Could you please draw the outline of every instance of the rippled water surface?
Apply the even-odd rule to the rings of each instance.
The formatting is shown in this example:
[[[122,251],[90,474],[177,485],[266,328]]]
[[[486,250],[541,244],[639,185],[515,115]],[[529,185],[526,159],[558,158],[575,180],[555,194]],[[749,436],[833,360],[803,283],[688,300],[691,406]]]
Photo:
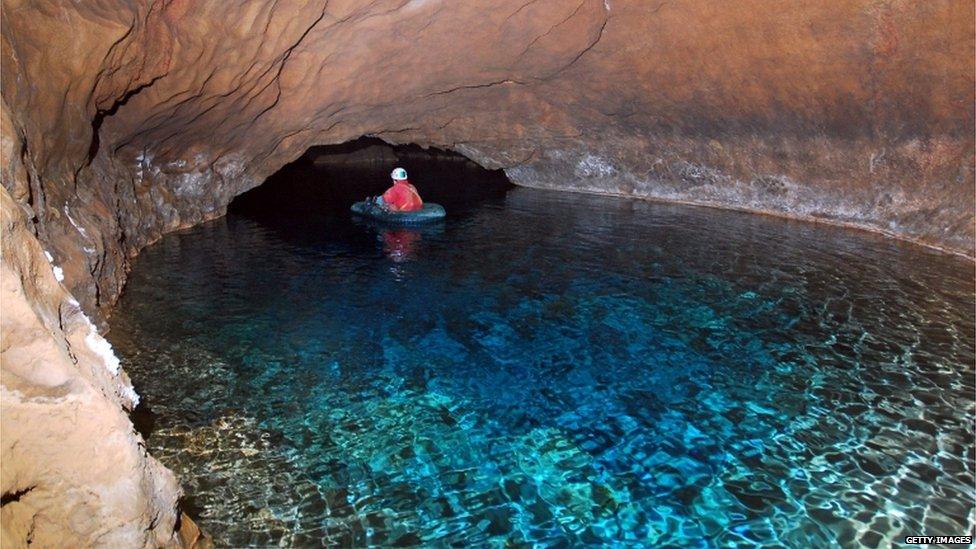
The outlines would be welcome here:
[[[317,213],[314,199],[302,214],[235,215],[163,239],[137,258],[125,295],[113,317],[110,337],[152,413],[139,413],[152,452],[179,474],[187,493],[185,506],[223,546],[539,544],[550,547],[590,544],[721,545],[762,543],[800,547],[901,542],[902,535],[970,534],[974,520],[974,296],[972,263],[859,232],[707,209],[518,189],[454,200],[446,223],[425,229],[395,231],[349,221],[345,194]]]

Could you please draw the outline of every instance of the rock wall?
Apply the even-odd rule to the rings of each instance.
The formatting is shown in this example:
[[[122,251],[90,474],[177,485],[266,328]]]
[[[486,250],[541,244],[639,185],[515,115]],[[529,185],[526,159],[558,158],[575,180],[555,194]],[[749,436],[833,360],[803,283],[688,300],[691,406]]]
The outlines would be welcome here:
[[[692,202],[847,223],[973,256],[974,164],[974,7],[968,0],[846,0],[831,2],[668,0],[530,0],[455,2],[428,0],[234,1],[211,3],[180,0],[83,2],[3,0],[2,45],[3,115],[22,144],[5,167],[3,182],[15,199],[33,209],[39,234],[65,269],[68,284],[88,312],[110,305],[120,290],[127,258],[164,232],[220,215],[230,200],[315,144],[337,143],[365,135],[456,150],[491,168],[503,167],[517,184]]]
[[[0,250],[0,289],[4,309],[0,321],[0,362],[0,415],[3,423],[0,447],[0,488],[2,492],[0,544],[11,548],[32,545],[43,547],[132,547],[178,545],[175,529],[179,488],[173,475],[150,456],[126,414],[139,400],[111,349],[59,281],[61,270],[52,265],[29,228],[25,214],[4,189],[0,189]]]
[[[0,21],[0,146],[2,186],[20,209],[5,204],[4,294],[23,318],[12,325],[4,302],[4,490],[27,491],[36,473],[9,473],[28,447],[53,453],[47,470],[110,491],[113,475],[71,477],[73,465],[52,446],[60,418],[78,417],[74,398],[100,410],[93,428],[113,442],[88,446],[128,457],[117,481],[131,487],[131,495],[80,504],[96,521],[72,531],[77,540],[103,534],[130,544],[160,543],[174,519],[172,481],[143,453],[122,414],[124,375],[108,375],[74,340],[90,331],[78,307],[100,325],[123,285],[129,258],[163,233],[221,215],[231,200],[313,145],[343,142],[364,135],[455,150],[490,168],[504,168],[515,184],[706,204],[847,224],[974,256],[974,7],[971,0],[840,0],[828,2],[673,0],[373,0],[192,2],[187,0],[3,0]],[[29,530],[14,509],[42,509],[43,484],[4,508],[4,534],[18,540]],[[40,244],[63,271],[64,283],[55,284],[37,257]],[[149,529],[142,540],[117,520],[135,512]],[[8,431],[36,437],[13,453]],[[33,411],[39,398],[50,407],[41,421]],[[21,391],[19,370],[30,372]],[[98,462],[93,449],[83,463]]]

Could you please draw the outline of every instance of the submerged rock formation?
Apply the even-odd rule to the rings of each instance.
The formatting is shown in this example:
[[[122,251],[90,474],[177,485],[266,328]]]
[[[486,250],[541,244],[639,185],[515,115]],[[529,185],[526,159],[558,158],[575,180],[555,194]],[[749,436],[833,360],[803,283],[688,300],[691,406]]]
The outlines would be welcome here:
[[[454,2],[435,0],[230,1],[226,2],[3,0],[0,127],[4,195],[3,490],[20,497],[3,508],[5,541],[50,534],[42,526],[57,523],[79,543],[110,540],[125,545],[167,543],[175,520],[175,484],[143,451],[121,409],[131,404],[124,375],[108,371],[82,342],[92,330],[78,308],[99,322],[121,291],[129,258],[162,234],[222,214],[231,198],[255,185],[313,144],[339,143],[364,135],[455,150],[490,168],[503,168],[516,184],[706,204],[850,224],[972,256],[974,232],[974,5],[967,0],[857,0],[801,4],[767,0],[716,2],[708,0],[531,0]],[[63,287],[38,257],[42,246],[63,272]],[[76,496],[56,479],[67,479],[102,496]],[[59,496],[58,512],[90,515],[86,524],[46,510]],[[102,453],[123,459],[120,468],[105,468]]]

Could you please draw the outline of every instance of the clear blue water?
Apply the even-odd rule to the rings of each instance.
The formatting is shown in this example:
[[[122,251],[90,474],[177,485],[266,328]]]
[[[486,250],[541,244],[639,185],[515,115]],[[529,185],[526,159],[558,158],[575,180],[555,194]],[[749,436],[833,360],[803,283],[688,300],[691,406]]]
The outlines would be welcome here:
[[[348,220],[346,190],[329,209],[305,198],[303,214],[233,215],[165,238],[137,258],[124,296],[111,320],[110,338],[152,413],[141,412],[150,451],[178,473],[187,492],[186,507],[223,546],[633,545],[727,546],[732,544],[886,546],[906,535],[968,534],[974,527],[974,264],[860,232],[716,210],[520,189],[455,199],[445,224],[417,231],[390,231]],[[305,173],[306,182],[355,176]]]

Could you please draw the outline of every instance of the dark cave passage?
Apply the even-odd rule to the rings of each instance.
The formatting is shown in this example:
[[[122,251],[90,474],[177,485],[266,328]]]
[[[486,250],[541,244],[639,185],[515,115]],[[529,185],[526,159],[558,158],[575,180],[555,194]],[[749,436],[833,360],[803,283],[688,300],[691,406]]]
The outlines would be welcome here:
[[[502,170],[488,170],[460,154],[433,148],[424,149],[416,145],[393,146],[375,138],[364,137],[344,144],[311,147],[300,157],[271,176],[261,185],[237,197],[229,206],[228,213],[266,220],[279,217],[334,215],[347,213],[350,205],[366,197],[382,194],[391,184],[390,172],[397,166],[407,169],[410,182],[417,188],[424,201],[442,204],[450,214],[463,212],[467,207],[504,196],[513,186]]]

